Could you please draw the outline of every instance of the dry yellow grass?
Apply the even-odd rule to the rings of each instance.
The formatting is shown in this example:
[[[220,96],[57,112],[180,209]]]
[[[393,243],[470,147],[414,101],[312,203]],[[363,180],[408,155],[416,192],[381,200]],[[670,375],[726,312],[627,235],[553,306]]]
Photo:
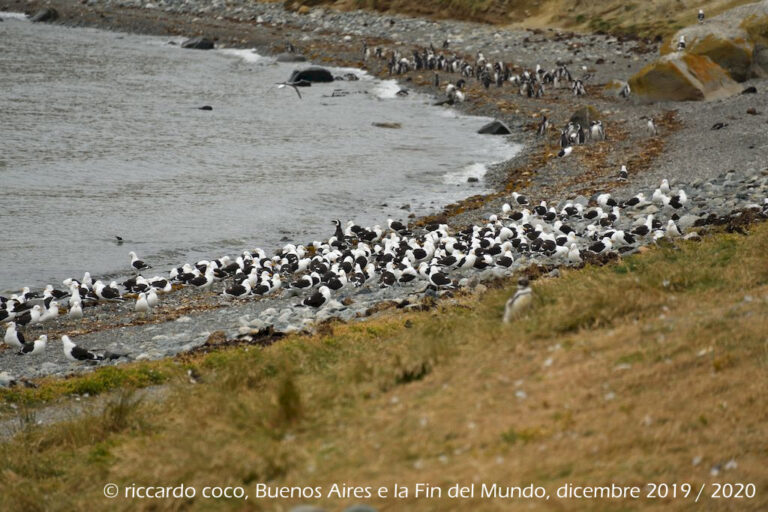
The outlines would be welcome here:
[[[266,349],[242,348],[210,354],[194,362],[203,378],[199,385],[179,378],[168,401],[137,404],[131,395],[119,396],[109,410],[92,418],[28,431],[0,447],[0,509],[5,510],[286,510],[298,503],[317,503],[332,511],[355,502],[367,502],[384,510],[630,510],[671,508],[675,510],[765,510],[768,506],[767,381],[768,351],[768,225],[754,226],[752,235],[716,235],[701,242],[658,248],[604,267],[564,272],[561,278],[534,281],[535,304],[530,313],[508,328],[498,321],[512,286],[494,288],[480,297],[463,297],[429,312],[387,315],[370,322],[329,326],[321,336],[287,338]],[[752,482],[758,494],[753,500],[661,500],[539,501],[415,499],[412,490],[419,481],[446,488],[453,484],[543,485],[552,493],[565,482],[580,485],[675,483]],[[101,494],[105,482],[145,485],[241,485],[252,495],[249,501],[107,500]],[[408,499],[255,500],[255,486],[263,481],[273,485],[321,486],[326,492],[333,483],[375,487],[401,484],[412,489]]]

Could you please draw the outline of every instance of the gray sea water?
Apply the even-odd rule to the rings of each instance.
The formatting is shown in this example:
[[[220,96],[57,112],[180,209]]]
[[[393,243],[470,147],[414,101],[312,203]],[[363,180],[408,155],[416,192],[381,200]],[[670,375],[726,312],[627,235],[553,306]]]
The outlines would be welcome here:
[[[1,12],[0,37],[3,47],[0,53],[0,293],[52,283],[90,271],[95,276],[121,275],[128,270],[128,250],[134,250],[159,273],[178,264],[263,246],[268,253],[288,241],[304,243],[333,234],[332,219],[385,225],[387,217],[405,219],[410,212],[421,214],[439,209],[441,205],[484,191],[483,183],[467,184],[468,176],[482,176],[488,164],[510,158],[521,148],[501,138],[474,133],[489,119],[462,116],[449,109],[430,106],[431,98],[415,94],[400,99],[395,82],[378,81],[358,70],[335,70],[335,75],[353,71],[362,79],[302,88],[303,100],[291,89],[278,89],[274,83],[286,80],[296,64],[278,64],[249,50],[184,51],[171,39],[31,23]],[[401,123],[400,129],[374,128],[372,122]],[[115,243],[115,234],[125,238],[123,246]],[[198,110],[201,105],[212,105],[213,111]],[[332,98],[334,89],[347,94]]]

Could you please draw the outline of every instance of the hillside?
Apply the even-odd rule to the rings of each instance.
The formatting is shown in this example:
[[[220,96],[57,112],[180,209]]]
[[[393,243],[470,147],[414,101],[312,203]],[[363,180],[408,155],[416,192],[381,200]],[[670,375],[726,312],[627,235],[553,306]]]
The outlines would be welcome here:
[[[285,0],[286,7],[297,9],[301,6],[329,5],[342,10],[361,9],[372,9],[384,12],[440,18],[477,21],[528,28],[543,28],[554,27],[582,31],[600,31],[640,35],[644,37],[666,36],[685,26],[695,23],[698,9],[703,8],[710,17],[730,8],[752,2],[748,0],[657,0],[639,1],[609,0],[598,2],[578,0],[427,0],[416,2],[409,0],[339,0],[335,1],[311,0]]]

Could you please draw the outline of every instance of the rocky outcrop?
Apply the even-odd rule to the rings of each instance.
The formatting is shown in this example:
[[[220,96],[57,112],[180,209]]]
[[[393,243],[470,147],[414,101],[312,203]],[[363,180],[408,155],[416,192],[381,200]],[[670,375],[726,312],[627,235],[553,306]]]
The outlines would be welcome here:
[[[302,70],[294,70],[289,79],[288,82],[294,83],[299,81],[318,82],[333,82],[334,78],[330,71],[321,67],[310,67]]]
[[[685,36],[686,46],[685,52],[708,57],[726,71],[735,80],[742,82],[749,78],[751,70],[754,45],[746,31],[739,27],[712,20],[707,24],[688,27],[680,31],[660,49],[661,55],[671,54],[676,51],[677,42],[681,36]]]
[[[680,30],[661,47],[660,52],[664,56],[675,52],[681,36],[685,38],[686,46],[684,52],[708,57],[726,71],[735,80],[741,82],[755,75],[765,76],[768,72],[765,51],[768,46],[768,0],[734,8],[724,12],[702,24],[688,27]]]
[[[181,47],[186,49],[190,49],[209,50],[214,48],[214,43],[213,41],[202,36],[198,36],[187,40],[182,43]]]
[[[48,22],[55,21],[59,16],[58,12],[52,8],[45,8],[40,10],[30,17],[30,22]]]
[[[662,57],[655,62],[648,65],[629,80],[633,95],[644,101],[688,101],[720,99],[740,93],[743,88],[736,82],[718,65],[708,57],[690,53],[676,52]]]

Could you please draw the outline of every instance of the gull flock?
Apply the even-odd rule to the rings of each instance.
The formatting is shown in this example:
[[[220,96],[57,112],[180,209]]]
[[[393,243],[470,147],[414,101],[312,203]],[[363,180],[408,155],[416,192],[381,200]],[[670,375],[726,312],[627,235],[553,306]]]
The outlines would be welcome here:
[[[696,202],[700,219],[702,200],[691,201],[686,191],[663,180],[658,188],[621,201],[608,193],[553,204],[532,201],[515,191],[499,211],[482,222],[457,231],[437,222],[418,229],[390,218],[385,227],[333,221],[335,228],[332,237],[306,245],[287,244],[270,257],[262,248],[245,251],[234,258],[228,256],[178,265],[164,275],[142,276],[152,267],[130,251],[131,277],[121,282],[94,280],[87,271],[82,279],[68,278],[62,282],[63,290],[50,285],[38,292],[26,287],[10,297],[0,297],[0,320],[7,325],[3,342],[31,363],[47,351],[52,340],[46,333],[28,341],[22,331],[32,325],[44,326],[61,315],[83,320],[94,305],[133,301],[133,316],[151,316],[164,296],[180,286],[220,295],[223,300],[249,301],[281,296],[290,298],[289,306],[280,311],[265,310],[260,318],[245,324],[240,333],[254,333],[279,320],[305,327],[319,316],[315,312],[345,310],[341,301],[360,292],[381,289],[402,290],[407,293],[440,295],[463,286],[475,275],[482,279],[508,276],[531,264],[573,266],[630,252],[663,239],[697,236],[695,232],[686,233],[677,223]],[[68,361],[92,364],[119,358],[123,355],[80,347],[66,335],[61,336],[61,348]],[[504,316],[509,322],[520,308],[530,305],[529,283],[521,281],[512,312]],[[768,198],[745,205],[768,218]],[[624,167],[619,175],[628,174]]]

